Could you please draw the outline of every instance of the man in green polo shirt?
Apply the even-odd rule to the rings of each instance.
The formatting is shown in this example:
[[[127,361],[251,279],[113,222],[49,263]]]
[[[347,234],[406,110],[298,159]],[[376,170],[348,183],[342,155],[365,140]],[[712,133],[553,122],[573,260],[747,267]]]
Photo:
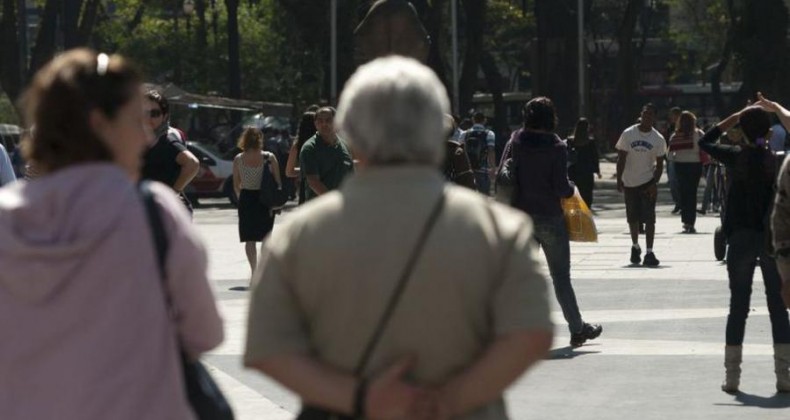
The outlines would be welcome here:
[[[305,142],[300,152],[299,160],[301,165],[301,170],[305,176],[307,187],[305,198],[308,200],[338,188],[345,177],[353,172],[353,159],[346,145],[336,134],[334,124],[335,109],[331,107],[324,107],[316,111],[315,120],[316,134]]]

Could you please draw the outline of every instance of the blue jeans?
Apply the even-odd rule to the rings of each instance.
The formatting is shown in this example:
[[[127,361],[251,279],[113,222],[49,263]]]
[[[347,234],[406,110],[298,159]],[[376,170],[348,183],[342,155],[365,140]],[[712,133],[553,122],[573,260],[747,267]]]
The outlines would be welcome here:
[[[549,217],[533,216],[534,228],[534,239],[541,247],[546,257],[556,296],[571,333],[580,333],[584,325],[580,312],[573,287],[571,283],[570,270],[570,249],[569,238],[563,216]]]
[[[490,178],[489,173],[487,169],[479,171],[475,171],[475,180],[478,191],[482,194],[489,196],[490,194]]]
[[[767,254],[764,233],[749,229],[738,229],[728,236],[727,268],[729,276],[729,286],[731,291],[729,312],[726,328],[726,345],[742,345],[744,337],[746,321],[750,310],[750,300],[754,271],[759,261],[765,287],[766,297],[772,329],[773,342],[777,344],[790,344],[790,321],[781,297],[781,279],[778,272],[775,260]]]

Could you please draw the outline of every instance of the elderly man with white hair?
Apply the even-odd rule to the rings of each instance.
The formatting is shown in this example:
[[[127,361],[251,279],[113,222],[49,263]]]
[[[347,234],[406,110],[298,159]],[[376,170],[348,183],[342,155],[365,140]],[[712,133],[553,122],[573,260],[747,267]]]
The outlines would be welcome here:
[[[553,338],[546,283],[531,255],[532,222],[523,213],[492,202],[471,190],[446,184],[439,169],[445,152],[443,118],[449,107],[446,90],[432,71],[415,60],[395,56],[376,60],[359,68],[346,85],[338,107],[337,124],[360,162],[359,171],[336,190],[318,198],[294,212],[290,220],[275,229],[264,246],[251,297],[244,365],[260,370],[302,397],[304,418],[329,412],[349,418],[386,419],[507,419],[502,393],[513,381],[546,355]]]

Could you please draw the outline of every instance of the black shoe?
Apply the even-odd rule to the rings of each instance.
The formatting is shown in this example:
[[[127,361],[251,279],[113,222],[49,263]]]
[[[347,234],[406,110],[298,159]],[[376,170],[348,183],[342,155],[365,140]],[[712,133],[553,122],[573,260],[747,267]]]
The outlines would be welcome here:
[[[602,332],[602,326],[597,324],[593,324],[585,323],[579,333],[575,333],[571,334],[570,346],[575,347],[579,347],[583,345],[587,340],[592,340],[600,336]]]
[[[645,256],[643,262],[644,265],[650,267],[656,267],[658,266],[660,262],[659,261],[655,256],[653,252],[649,252],[645,254]]]
[[[632,245],[631,250],[631,255],[630,260],[632,264],[639,264],[641,261],[641,249],[637,248],[634,248]]]
[[[680,213],[681,212],[681,208],[679,206],[675,206],[673,210],[672,209],[671,214],[676,215]]]
[[[696,210],[698,214],[702,215],[706,215],[706,210],[702,209],[698,209]]]
[[[696,229],[692,226],[691,225],[687,225],[683,227],[683,233],[690,234],[695,234],[697,233]]]

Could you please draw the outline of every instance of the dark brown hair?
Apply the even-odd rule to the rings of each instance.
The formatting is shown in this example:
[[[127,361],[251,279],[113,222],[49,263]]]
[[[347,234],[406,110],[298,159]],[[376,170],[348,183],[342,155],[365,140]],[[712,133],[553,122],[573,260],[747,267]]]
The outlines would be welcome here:
[[[244,151],[259,149],[263,147],[263,135],[262,131],[255,127],[246,127],[243,131],[239,139],[237,144],[238,148]]]
[[[768,133],[771,127],[771,121],[770,114],[757,106],[751,106],[742,111],[739,120],[745,138],[748,142],[753,144],[757,142],[759,138],[764,138]]]
[[[316,112],[312,111],[307,111],[302,115],[297,132],[297,151],[300,151],[305,142],[315,135],[316,131],[315,124],[315,120]]]
[[[558,120],[553,102],[547,97],[536,97],[529,101],[523,108],[524,126],[525,129],[530,129],[548,131],[554,131],[557,125]]]
[[[139,93],[140,75],[130,63],[118,55],[109,56],[105,68],[100,69],[98,53],[88,49],[75,49],[59,55],[37,72],[30,86],[24,94],[21,102],[27,125],[34,127],[32,137],[21,146],[26,159],[33,162],[40,173],[49,173],[74,164],[95,161],[111,161],[113,157],[109,149],[90,127],[89,116],[94,109],[98,109],[110,118],[114,118],[120,109]]]
[[[145,92],[145,98],[149,100],[157,103],[162,113],[166,116],[169,114],[169,101],[157,90],[153,89]]]

